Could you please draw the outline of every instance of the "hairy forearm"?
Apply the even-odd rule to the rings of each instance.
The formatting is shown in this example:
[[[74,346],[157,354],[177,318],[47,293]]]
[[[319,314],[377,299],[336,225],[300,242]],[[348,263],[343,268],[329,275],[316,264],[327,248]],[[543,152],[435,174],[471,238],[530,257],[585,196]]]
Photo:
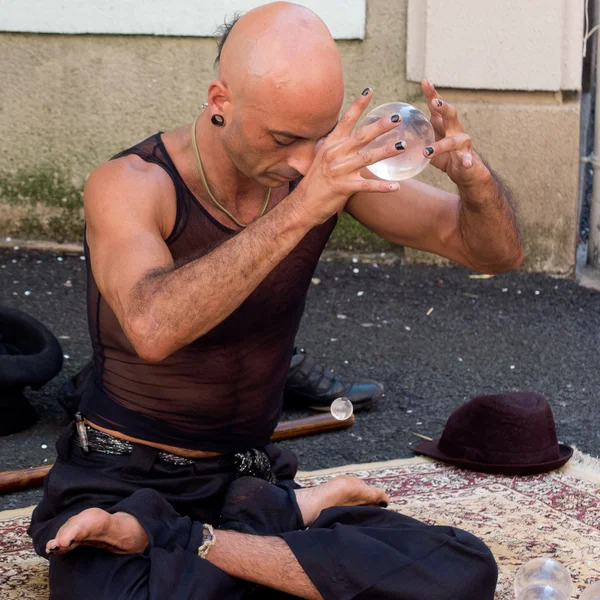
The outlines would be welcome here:
[[[523,247],[517,224],[515,211],[510,190],[488,166],[490,177],[479,184],[467,187],[459,187],[460,202],[459,229],[463,247],[467,255],[467,262],[476,270],[495,273],[510,270],[519,266],[523,257]]]
[[[210,550],[207,556],[208,560],[231,576],[261,585],[302,598],[310,600],[323,600],[321,595],[306,574],[285,541],[277,537],[257,536],[219,529],[217,533],[217,542]]]
[[[204,256],[190,260],[185,265],[156,270],[139,282],[132,292],[127,315],[127,332],[138,353],[148,360],[160,360],[209,331],[231,314],[250,294],[275,266],[281,262],[312,227],[296,208],[292,197],[283,201],[266,215]]]

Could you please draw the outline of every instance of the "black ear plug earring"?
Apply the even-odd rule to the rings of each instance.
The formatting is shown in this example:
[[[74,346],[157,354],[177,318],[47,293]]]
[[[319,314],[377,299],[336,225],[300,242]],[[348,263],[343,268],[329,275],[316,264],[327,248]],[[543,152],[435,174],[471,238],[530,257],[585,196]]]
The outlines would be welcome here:
[[[213,125],[220,127],[224,126],[225,121],[223,116],[219,114],[216,114],[211,117],[211,121]]]

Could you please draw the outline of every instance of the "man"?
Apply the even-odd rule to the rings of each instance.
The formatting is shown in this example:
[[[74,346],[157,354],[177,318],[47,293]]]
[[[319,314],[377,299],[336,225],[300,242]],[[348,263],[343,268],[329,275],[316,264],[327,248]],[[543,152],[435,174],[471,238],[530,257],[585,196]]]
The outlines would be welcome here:
[[[292,481],[297,467],[292,455],[268,443],[279,416],[282,391],[311,273],[342,209],[390,241],[440,254],[479,271],[498,272],[518,267],[523,255],[511,205],[502,184],[476,153],[455,112],[426,80],[422,83],[438,138],[426,153],[458,186],[459,196],[413,181],[398,183],[363,178],[363,167],[402,152],[405,143],[366,153],[367,142],[399,125],[398,115],[352,132],[373,93],[367,87],[338,121],[344,93],[340,56],[326,26],[308,9],[279,1],[250,11],[227,32],[220,48],[219,77],[208,86],[208,106],[194,124],[148,139],[98,168],[89,178],[85,192],[89,278],[89,316],[96,370],[82,403],[88,440],[69,429],[57,442],[58,460],[46,480],[44,498],[32,517],[31,532],[37,552],[50,558],[50,588],[54,598],[191,599],[271,598],[492,600],[498,575],[494,559],[483,543],[467,533],[451,527],[432,527],[379,507],[387,505],[388,495],[353,477],[339,477],[317,487],[298,489]]]

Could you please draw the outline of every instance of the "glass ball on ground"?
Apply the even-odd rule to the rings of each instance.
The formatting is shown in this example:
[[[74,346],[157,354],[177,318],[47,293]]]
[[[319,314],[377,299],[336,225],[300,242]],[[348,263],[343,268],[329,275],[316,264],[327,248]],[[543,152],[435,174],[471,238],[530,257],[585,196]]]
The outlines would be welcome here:
[[[351,401],[348,398],[342,397],[333,401],[330,406],[330,410],[333,417],[339,420],[347,420],[352,416],[353,412],[353,406]]]
[[[547,585],[538,584],[527,587],[516,596],[516,600],[568,600],[567,596],[557,589]]]
[[[561,592],[568,598],[571,594],[572,582],[570,572],[556,559],[540,557],[529,561],[520,567],[515,576],[514,584],[515,594],[520,599],[520,593],[525,589],[536,584],[540,585],[553,587]]]
[[[430,159],[424,156],[423,152],[425,148],[435,142],[435,133],[431,124],[425,114],[417,108],[407,103],[391,102],[377,107],[368,113],[360,126],[365,126],[384,118],[388,119],[395,114],[399,114],[402,119],[402,123],[392,130],[378,137],[367,145],[364,150],[374,149],[403,140],[406,142],[406,150],[400,154],[378,162],[367,167],[371,172],[381,179],[393,181],[399,181],[411,178],[419,174],[429,164]]]
[[[600,581],[596,581],[598,582],[593,583],[586,588],[582,593],[579,600],[600,600]]]

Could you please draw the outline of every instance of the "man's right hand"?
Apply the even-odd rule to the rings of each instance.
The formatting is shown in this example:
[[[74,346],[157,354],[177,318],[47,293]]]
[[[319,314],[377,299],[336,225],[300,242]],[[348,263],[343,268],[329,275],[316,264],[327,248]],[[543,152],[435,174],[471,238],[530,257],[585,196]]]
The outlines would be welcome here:
[[[358,192],[392,192],[400,189],[397,182],[368,179],[361,176],[360,171],[367,166],[402,153],[405,147],[398,147],[398,144],[390,143],[377,149],[364,151],[365,146],[379,136],[386,133],[399,126],[403,119],[398,115],[394,115],[390,118],[383,118],[369,125],[360,128],[353,133],[354,128],[372,98],[372,91],[368,87],[354,102],[342,116],[334,130],[318,144],[315,158],[309,170],[290,198],[299,210],[305,212],[315,225],[325,222],[334,214],[341,212],[351,195]]]

